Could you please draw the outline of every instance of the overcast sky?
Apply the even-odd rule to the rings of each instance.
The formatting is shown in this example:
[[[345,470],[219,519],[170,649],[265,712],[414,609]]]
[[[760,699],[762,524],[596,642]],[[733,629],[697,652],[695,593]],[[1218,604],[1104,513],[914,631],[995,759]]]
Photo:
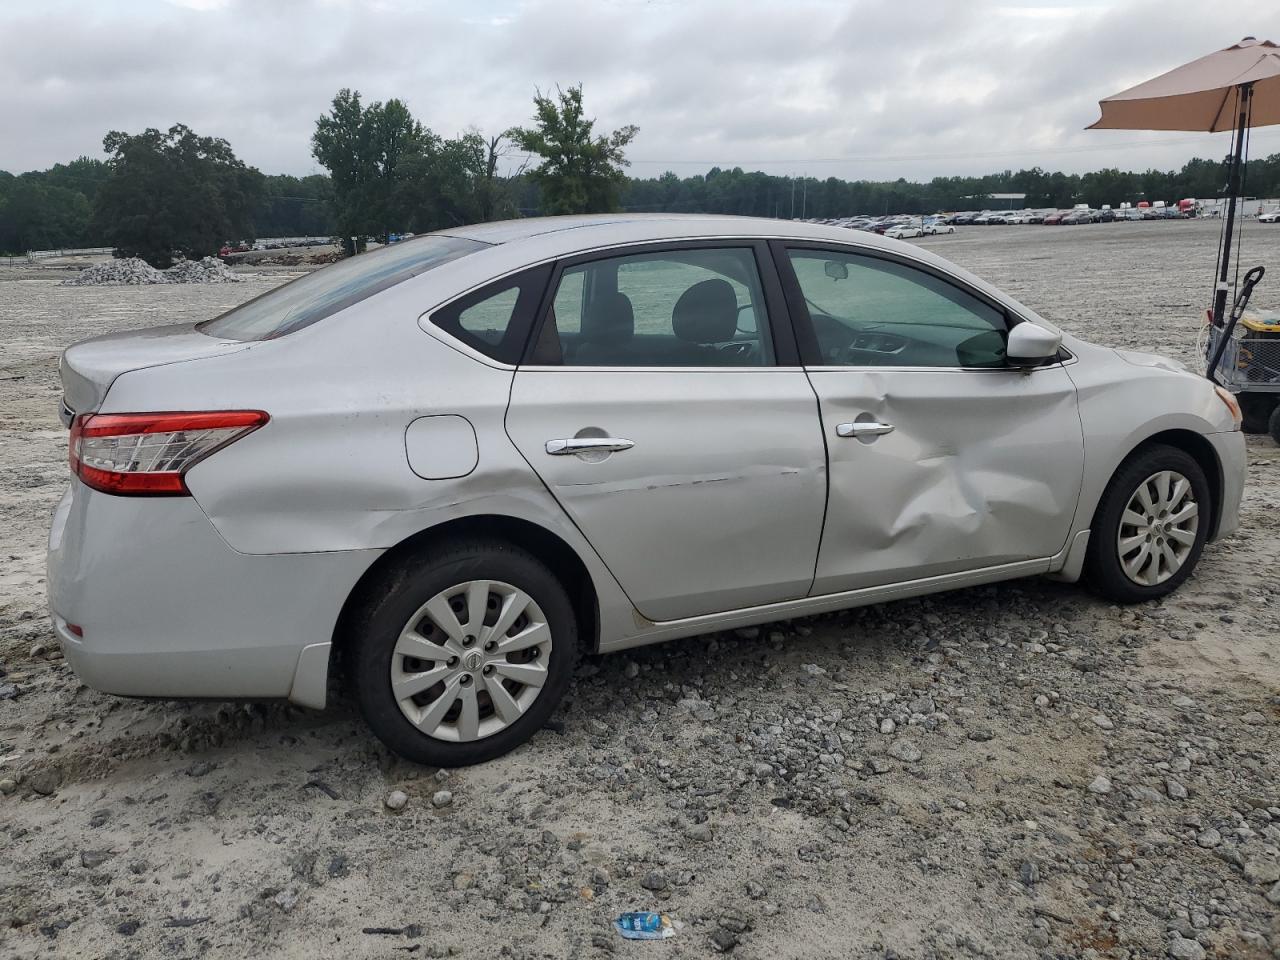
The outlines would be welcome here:
[[[340,86],[358,88],[367,100],[401,97],[423,123],[447,137],[472,126],[491,133],[529,120],[533,90],[581,82],[599,130],[634,122],[641,130],[629,150],[636,176],[702,172],[715,165],[824,177],[910,179],[1032,166],[1077,172],[1107,166],[1172,168],[1197,155],[1218,158],[1228,150],[1228,136],[1081,130],[1098,116],[1097,100],[1250,34],[1280,42],[1280,3],[1275,0],[772,0],[55,0],[0,0],[0,169],[17,172],[100,152],[103,133],[185,123],[201,134],[225,137],[242,159],[268,173],[317,173],[309,143],[314,124]],[[1280,126],[1254,134],[1253,156],[1280,151]]]

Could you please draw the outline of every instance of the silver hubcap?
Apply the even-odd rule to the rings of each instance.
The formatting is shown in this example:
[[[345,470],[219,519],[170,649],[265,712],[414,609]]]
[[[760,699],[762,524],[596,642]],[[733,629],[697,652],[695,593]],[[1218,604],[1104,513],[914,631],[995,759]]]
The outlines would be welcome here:
[[[390,680],[393,694],[404,716],[427,736],[453,742],[473,741],[499,733],[522,716],[537,698],[546,681],[552,645],[551,633],[543,612],[528,594],[504,582],[479,580],[463,583],[440,592],[414,613],[399,636],[391,659]]]
[[[1122,515],[1117,540],[1118,553],[1122,568],[1133,582],[1146,586],[1156,585],[1170,578],[1182,568],[1195,542],[1198,525],[1198,507],[1190,481],[1177,471],[1163,471],[1150,476],[1137,487]]]

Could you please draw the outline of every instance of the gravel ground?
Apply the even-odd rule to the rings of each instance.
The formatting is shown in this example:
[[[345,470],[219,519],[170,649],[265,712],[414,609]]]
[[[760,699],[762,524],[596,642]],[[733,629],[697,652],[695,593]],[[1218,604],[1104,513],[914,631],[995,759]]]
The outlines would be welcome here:
[[[1280,480],[1274,443],[1254,437],[1241,533],[1207,550],[1196,577],[1167,602],[1129,610],[1105,605],[1078,587],[1028,580],[693,639],[585,662],[556,720],[526,748],[482,767],[450,772],[419,769],[388,756],[345,705],[320,714],[277,705],[123,701],[83,688],[60,659],[44,613],[43,550],[48,516],[65,483],[65,435],[57,421],[56,352],[75,339],[108,330],[206,317],[265,290],[288,273],[248,275],[240,285],[103,288],[57,286],[64,271],[0,268],[0,672],[0,806],[0,953],[7,956],[426,957],[699,957],[719,952],[754,958],[1255,958],[1280,957],[1280,618],[1274,605]],[[1072,330],[1099,342],[1191,357],[1218,235],[1213,224],[1170,222],[1059,228],[975,228],[923,241]],[[672,941],[623,942],[608,924],[622,909],[661,908],[682,926]],[[1248,261],[1280,263],[1280,228],[1249,227]],[[1280,303],[1279,287],[1264,282],[1258,302]]]

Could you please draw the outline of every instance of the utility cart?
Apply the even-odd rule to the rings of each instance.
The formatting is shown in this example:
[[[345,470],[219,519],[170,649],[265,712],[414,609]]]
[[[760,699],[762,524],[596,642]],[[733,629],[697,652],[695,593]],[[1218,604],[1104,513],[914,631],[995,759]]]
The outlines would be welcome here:
[[[1236,395],[1243,417],[1243,429],[1249,433],[1269,433],[1280,444],[1280,311],[1250,308],[1248,302],[1253,288],[1265,272],[1261,266],[1249,271],[1226,321],[1222,326],[1207,325],[1205,356],[1211,378]]]

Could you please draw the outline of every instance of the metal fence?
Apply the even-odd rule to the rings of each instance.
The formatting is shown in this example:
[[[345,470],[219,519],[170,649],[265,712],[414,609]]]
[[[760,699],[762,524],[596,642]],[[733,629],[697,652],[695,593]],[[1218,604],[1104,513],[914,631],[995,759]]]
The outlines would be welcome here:
[[[48,250],[28,251],[22,255],[3,257],[0,260],[10,266],[24,264],[34,263],[41,259],[65,257],[94,256],[112,255],[114,248],[106,247],[96,247],[92,248],[64,248]]]

